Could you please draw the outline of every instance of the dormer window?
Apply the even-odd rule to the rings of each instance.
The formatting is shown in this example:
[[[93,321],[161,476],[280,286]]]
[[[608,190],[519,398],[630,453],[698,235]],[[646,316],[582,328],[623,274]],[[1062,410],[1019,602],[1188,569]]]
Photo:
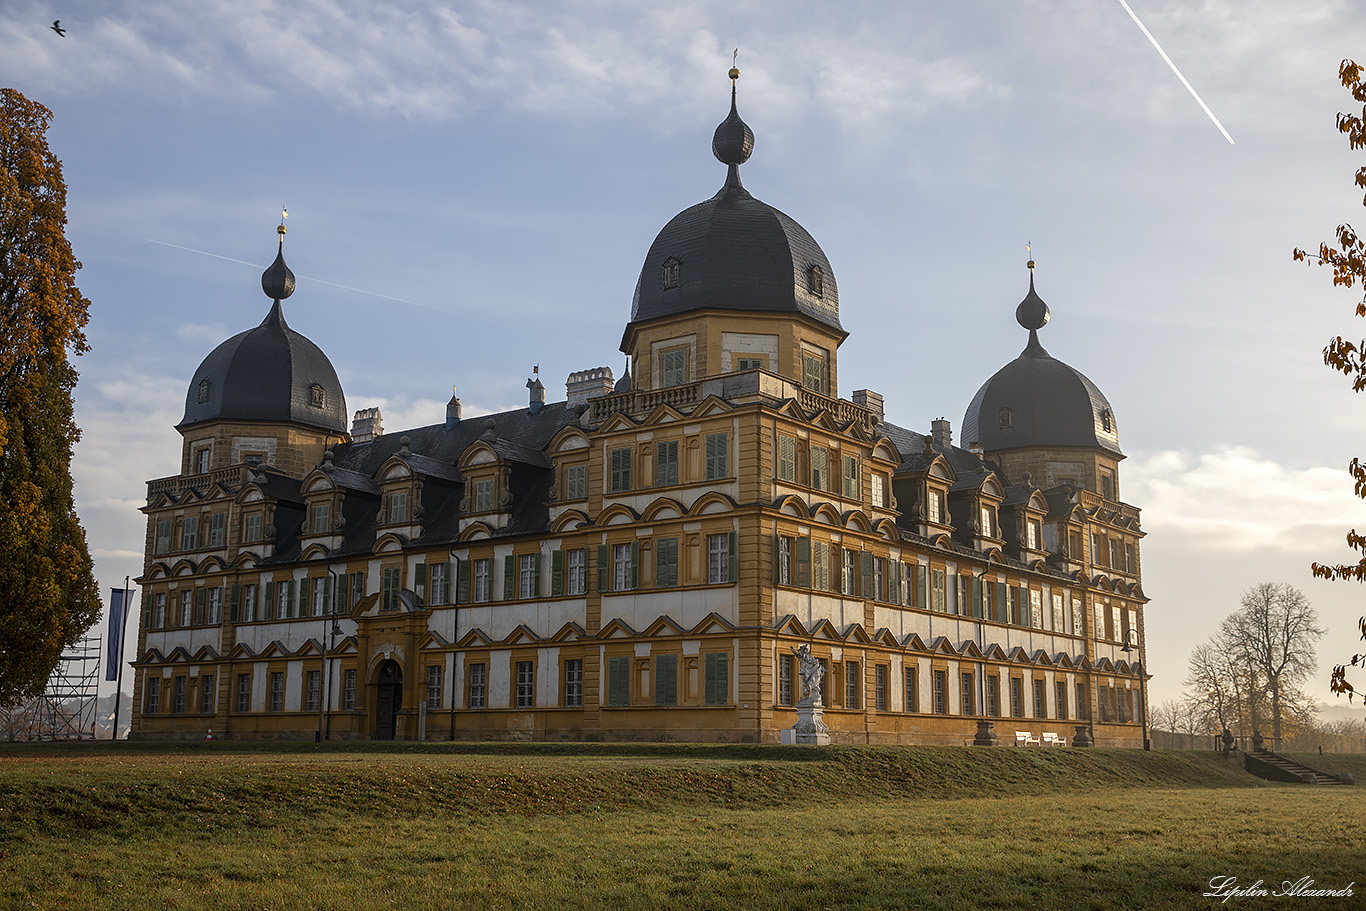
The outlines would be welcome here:
[[[998,411],[999,423],[999,429],[1010,429],[1013,425],[1013,410],[1008,407],[1003,407]]]
[[[408,496],[406,492],[395,492],[387,495],[387,524],[402,524],[408,522]]]
[[[493,510],[493,479],[480,479],[475,482],[475,512],[486,512]]]
[[[981,505],[980,510],[981,532],[983,536],[990,537],[996,537],[995,520],[994,510],[990,507],[986,505]]]
[[[809,292],[816,297],[823,297],[823,271],[819,265],[812,265],[808,271]]]
[[[1101,417],[1102,429],[1106,432],[1113,432],[1113,423],[1112,414],[1109,409],[1103,409],[1100,416]]]
[[[310,406],[316,408],[323,408],[325,405],[325,391],[322,385],[315,383],[310,386]]]
[[[212,384],[208,378],[204,378],[198,385],[198,392],[197,399],[199,404],[203,404],[209,401]]]
[[[680,268],[681,262],[677,258],[669,257],[663,265],[663,288],[667,290],[679,287],[680,281]]]

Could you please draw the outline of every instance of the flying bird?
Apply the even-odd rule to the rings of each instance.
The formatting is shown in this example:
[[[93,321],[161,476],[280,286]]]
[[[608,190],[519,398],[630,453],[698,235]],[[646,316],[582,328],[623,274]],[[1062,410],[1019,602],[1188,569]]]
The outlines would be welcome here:
[[[66,31],[60,27],[60,20],[54,20],[51,29],[57,33],[60,37],[65,37]]]

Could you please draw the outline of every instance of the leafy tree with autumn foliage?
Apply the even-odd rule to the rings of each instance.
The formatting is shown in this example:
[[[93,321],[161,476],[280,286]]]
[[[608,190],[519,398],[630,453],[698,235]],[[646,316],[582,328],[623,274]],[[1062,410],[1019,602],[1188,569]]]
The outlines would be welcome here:
[[[41,692],[64,647],[79,639],[97,620],[101,606],[84,533],[74,509],[70,463],[79,432],[74,420],[72,394],[78,377],[69,357],[89,350],[83,331],[88,319],[89,301],[81,295],[73,277],[80,267],[64,234],[66,190],[59,162],[48,149],[45,134],[53,114],[14,89],[0,88],[0,706]]]

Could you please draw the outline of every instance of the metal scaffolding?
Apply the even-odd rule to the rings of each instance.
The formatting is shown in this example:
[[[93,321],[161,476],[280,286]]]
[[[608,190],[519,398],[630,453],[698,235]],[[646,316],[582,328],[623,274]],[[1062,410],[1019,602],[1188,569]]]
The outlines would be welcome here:
[[[53,740],[94,739],[95,733],[99,674],[101,665],[101,638],[95,637],[80,640],[64,651],[49,678],[43,694],[0,712],[0,735],[9,740]]]

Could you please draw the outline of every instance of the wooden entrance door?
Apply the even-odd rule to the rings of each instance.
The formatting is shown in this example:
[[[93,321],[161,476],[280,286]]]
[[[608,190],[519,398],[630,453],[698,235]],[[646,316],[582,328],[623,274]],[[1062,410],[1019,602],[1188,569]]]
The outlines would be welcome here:
[[[392,660],[386,660],[381,666],[377,681],[377,704],[375,738],[381,740],[391,740],[395,738],[396,730],[396,716],[401,708],[402,698],[402,672],[398,663]]]

